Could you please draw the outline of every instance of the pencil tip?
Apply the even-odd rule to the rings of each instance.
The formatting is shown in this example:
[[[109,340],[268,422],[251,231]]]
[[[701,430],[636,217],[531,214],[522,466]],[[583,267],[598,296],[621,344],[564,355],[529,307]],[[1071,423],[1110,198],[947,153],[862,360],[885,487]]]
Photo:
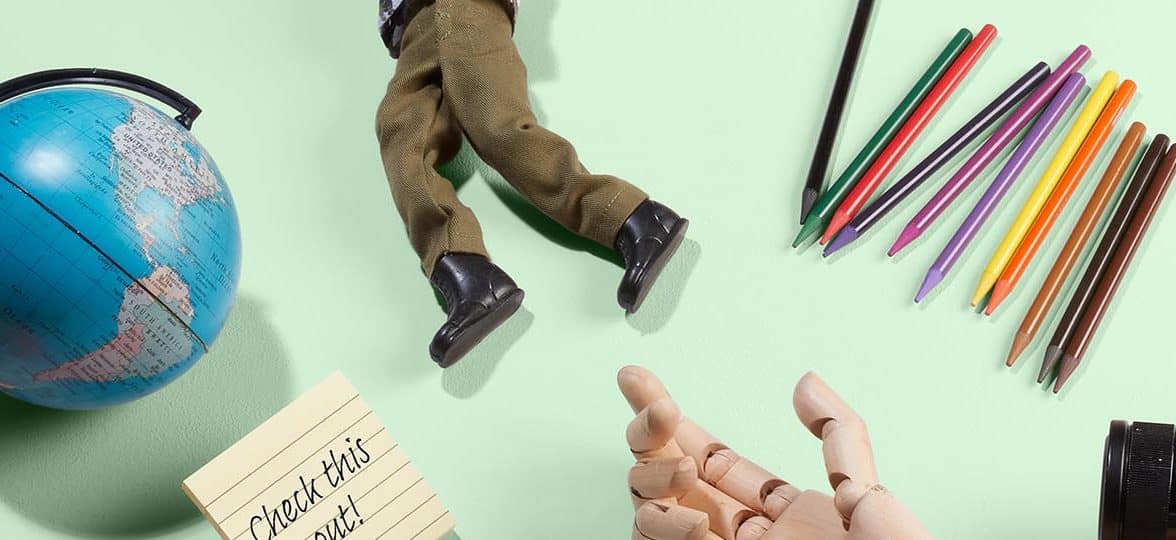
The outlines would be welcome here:
[[[801,228],[792,245],[793,248],[798,248],[814,233],[822,226],[822,220],[816,216],[811,216]]]
[[[825,245],[837,235],[848,223],[850,218],[847,214],[839,210],[835,213],[820,240],[821,245]]]
[[[1077,369],[1079,363],[1076,357],[1068,355],[1065,355],[1062,360],[1058,376],[1055,382],[1053,393],[1057,394]]]
[[[807,186],[802,193],[800,225],[804,225],[808,219],[811,210],[819,196],[818,190]]]
[[[992,293],[985,311],[986,315],[991,316],[998,307],[1008,296],[1011,292],[1012,288],[1011,283],[1007,280],[1001,280],[997,281],[992,290]]]
[[[990,279],[988,275],[984,275],[974,292],[971,301],[971,306],[975,307],[979,305],[981,301],[985,298],[991,290],[992,284],[994,280]]]
[[[921,286],[915,297],[915,302],[918,303],[922,301],[944,278],[944,273],[936,268],[929,269]]]
[[[1051,345],[1047,349],[1045,355],[1041,369],[1040,369],[1037,381],[1039,384],[1043,383],[1052,372],[1056,366],[1061,357],[1062,352],[1060,347]]]
[[[919,230],[911,226],[907,226],[902,232],[896,240],[888,252],[888,256],[892,257],[903,249],[919,236]]]
[[[827,257],[833,254],[854,241],[858,238],[858,232],[853,226],[845,226],[838,234],[831,243],[826,246],[823,255]]]
[[[1014,337],[1013,342],[1006,360],[1006,366],[1010,367],[1014,366],[1018,359],[1028,347],[1032,339],[1028,333],[1018,331]]]

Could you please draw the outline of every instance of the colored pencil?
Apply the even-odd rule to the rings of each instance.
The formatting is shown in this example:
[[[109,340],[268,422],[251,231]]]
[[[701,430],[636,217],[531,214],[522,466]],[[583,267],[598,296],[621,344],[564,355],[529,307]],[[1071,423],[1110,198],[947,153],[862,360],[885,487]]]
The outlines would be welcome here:
[[[972,40],[971,31],[962,28],[949,42],[944,49],[854,159],[833,185],[820,196],[812,208],[792,246],[799,247],[809,236],[822,230],[831,217],[837,206],[854,186],[868,167],[873,163],[888,142],[895,137],[901,126],[930,92],[935,83],[944,75],[954,60]]]
[[[824,119],[801,198],[802,204],[799,224],[803,225],[812,207],[822,191],[829,164],[841,125],[843,116],[873,10],[874,0],[859,0],[851,25]]]
[[[920,302],[945,278],[1008,191],[1055,128],[1085,85],[1085,76],[1075,72],[1068,78],[1033,125],[1029,132],[989,187],[943,249],[928,271],[915,297],[915,302]]]
[[[1125,110],[1136,92],[1136,84],[1128,79],[1118,89],[1107,104],[1043,207],[993,287],[991,296],[986,308],[986,314],[991,315],[1008,296],[1023,276],[1067,203],[1090,168],[1099,152],[1109,137],[1118,119]]]
[[[861,209],[909,149],[914,142],[980,59],[997,36],[997,29],[989,23],[981,29],[898,132],[834,213],[820,241],[822,245],[827,244]]]
[[[1125,233],[1131,217],[1140,203],[1148,185],[1168,147],[1170,141],[1166,135],[1158,134],[1154,138],[1124,191],[1093,255],[1068,304],[1048,345],[1038,379],[1039,383],[1043,382],[1054,369],[1061,358],[1065,346],[1076,330],[1080,318],[1091,298],[1102,274],[1109,265],[1115,249]]]
[[[1169,149],[1159,169],[1149,184],[1140,204],[1134,213],[1124,236],[1115,249],[1115,253],[1108,267],[1102,276],[1089,304],[1085,310],[1073,336],[1066,344],[1060,369],[1053,391],[1058,393],[1078,367],[1084,356],[1132,262],[1140,247],[1149,227],[1159,208],[1176,172],[1176,150]]]
[[[1068,77],[1084,64],[1091,54],[1090,48],[1080,44],[1070,55],[998,129],[948,182],[923,206],[898,237],[888,252],[892,257],[924,233],[960,194],[980,173],[1016,136],[1048,102]]]
[[[1119,77],[1112,71],[1108,71],[1092,92],[1048,166],[984,269],[971,301],[971,306],[976,306],[989,292],[1009,262],[1050,196],[1118,85]]]
[[[1083,248],[1092,235],[1097,225],[1126,174],[1141,144],[1146,128],[1141,122],[1134,122],[1128,130],[1070,234],[1069,238],[1057,257],[1036,297],[1027,312],[1015,336],[1005,364],[1011,367],[1030,344],[1043,323],[1067,278],[1081,255]]]
[[[826,257],[855,241],[875,225],[879,223],[932,176],[1011,110],[1049,76],[1051,68],[1044,62],[1039,62],[1018,79],[905,175],[850,221],[824,251]]]

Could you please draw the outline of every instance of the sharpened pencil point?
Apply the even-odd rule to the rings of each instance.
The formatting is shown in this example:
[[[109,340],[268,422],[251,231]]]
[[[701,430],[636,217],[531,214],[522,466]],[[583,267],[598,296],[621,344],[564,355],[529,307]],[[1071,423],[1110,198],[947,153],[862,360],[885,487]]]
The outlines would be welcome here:
[[[892,257],[902,250],[920,235],[920,231],[916,228],[912,226],[907,226],[902,232],[896,240],[888,252],[888,256]]]
[[[982,274],[981,278],[973,294],[971,301],[971,306],[975,307],[979,305],[982,300],[988,295],[999,276],[992,274],[986,270]]]
[[[1054,385],[1053,393],[1057,395],[1065,384],[1074,373],[1078,367],[1079,363],[1076,357],[1065,355],[1062,360],[1059,373]]]
[[[915,297],[914,301],[917,303],[921,302],[936,286],[941,283],[944,278],[944,273],[934,267],[928,271],[920,288]]]
[[[838,211],[834,215],[825,230],[820,241],[821,246],[829,243],[841,229],[847,225],[850,220],[850,216],[848,214]]]
[[[1062,352],[1060,347],[1051,345],[1047,348],[1044,359],[1037,381],[1040,384],[1044,382],[1048,376],[1052,373],[1058,362],[1061,358]]]
[[[827,245],[823,253],[823,257],[828,257],[854,241],[858,238],[859,234],[857,230],[851,226],[847,226],[841,230],[835,239],[831,243]]]
[[[810,237],[820,229],[823,224],[820,218],[816,216],[811,216],[801,228],[792,245],[793,248],[798,248]]]
[[[1024,332],[1017,332],[1014,337],[1013,342],[1006,360],[1006,366],[1010,367],[1014,366],[1018,359],[1028,347],[1032,340],[1032,336]]]
[[[810,187],[806,187],[802,193],[802,200],[800,224],[804,225],[808,218],[812,208],[819,197],[819,191]]]
[[[997,281],[993,289],[985,310],[986,315],[991,316],[998,307],[1010,294],[1012,289],[1011,282],[1002,279]]]

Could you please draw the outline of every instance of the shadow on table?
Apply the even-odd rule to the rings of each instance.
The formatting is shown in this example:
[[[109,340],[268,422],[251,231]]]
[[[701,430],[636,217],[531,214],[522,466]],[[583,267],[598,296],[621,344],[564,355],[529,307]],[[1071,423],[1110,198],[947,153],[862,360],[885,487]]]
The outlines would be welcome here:
[[[442,375],[442,386],[449,395],[461,399],[468,399],[474,396],[487,384],[495,369],[513,346],[517,343],[533,324],[535,317],[526,307],[521,307],[515,314],[477,346],[468,353],[466,357],[453,366],[445,370]]]
[[[701,246],[695,240],[685,239],[680,246],[674,257],[670,260],[639,310],[625,318],[628,325],[644,335],[659,331],[668,323],[676,311],[689,279],[698,263],[701,256]]]
[[[172,385],[137,402],[98,411],[72,412],[36,407],[0,395],[0,500],[21,514],[54,530],[90,537],[145,538],[193,524],[201,515],[181,491],[180,482],[289,402],[293,396],[288,357],[260,302],[240,297],[224,331],[211,353]]]

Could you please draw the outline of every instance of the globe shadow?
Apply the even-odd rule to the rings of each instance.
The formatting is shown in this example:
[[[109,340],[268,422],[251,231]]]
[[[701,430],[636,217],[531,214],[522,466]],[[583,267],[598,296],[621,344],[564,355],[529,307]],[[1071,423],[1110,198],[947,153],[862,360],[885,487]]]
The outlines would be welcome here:
[[[444,370],[442,377],[442,387],[449,395],[461,399],[469,399],[475,396],[489,381],[499,363],[530,328],[533,324],[535,317],[526,307],[521,307],[512,317],[490,335],[457,364]]]
[[[0,500],[15,510],[48,528],[81,536],[103,538],[143,538],[178,529],[200,520],[200,514],[180,490],[180,482],[292,400],[293,388],[288,357],[260,302],[241,296],[211,352],[182,377],[159,392],[133,403],[97,411],[76,412],[45,409],[0,395],[0,477]]]
[[[701,246],[695,241],[685,238],[674,257],[670,260],[639,310],[626,317],[626,323],[643,335],[654,333],[664,327],[670,320],[676,311],[689,279],[698,263],[701,256]]]

